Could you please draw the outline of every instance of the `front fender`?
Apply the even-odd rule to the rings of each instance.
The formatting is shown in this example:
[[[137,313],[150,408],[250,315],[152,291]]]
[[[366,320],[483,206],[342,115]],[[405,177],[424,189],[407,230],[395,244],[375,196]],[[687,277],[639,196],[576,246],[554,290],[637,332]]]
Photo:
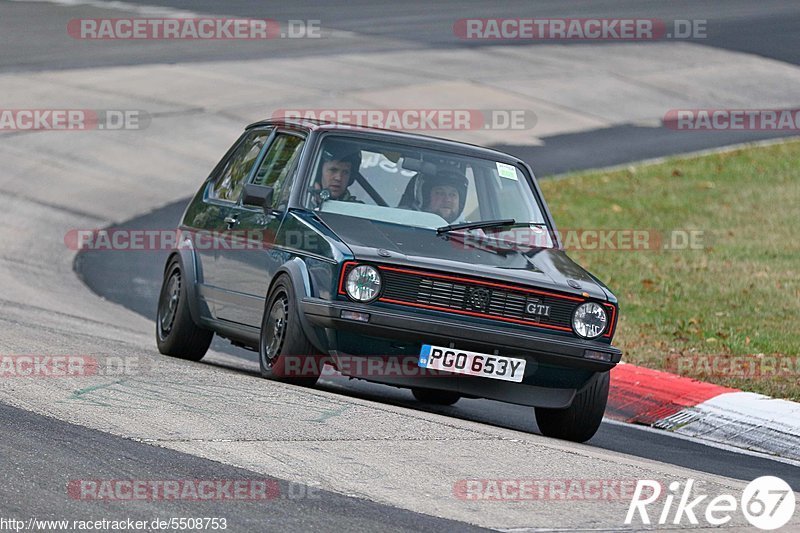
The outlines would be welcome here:
[[[306,264],[299,258],[295,257],[282,265],[277,271],[270,284],[268,295],[271,293],[273,286],[280,275],[287,275],[290,279],[294,290],[295,304],[302,329],[309,341],[323,354],[327,354],[329,350],[328,345],[327,338],[320,329],[311,325],[303,312],[302,299],[311,297],[312,293],[311,286],[311,279]]]

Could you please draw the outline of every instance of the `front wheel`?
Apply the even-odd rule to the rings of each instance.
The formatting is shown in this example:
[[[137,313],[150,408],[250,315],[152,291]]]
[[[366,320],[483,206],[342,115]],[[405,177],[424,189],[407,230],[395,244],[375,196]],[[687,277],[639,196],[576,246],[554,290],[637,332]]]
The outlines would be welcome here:
[[[187,280],[182,271],[180,263],[177,258],[172,258],[165,269],[164,278],[159,298],[156,322],[156,338],[158,348],[161,354],[194,361],[200,361],[206,353],[213,337],[213,332],[199,327],[194,322],[190,313],[186,286]]]
[[[588,441],[597,431],[602,421],[607,401],[609,391],[610,373],[605,372],[596,375],[593,383],[578,393],[569,407],[565,409],[535,408],[535,414],[537,423],[541,432],[544,436],[579,442]]]
[[[412,393],[417,400],[424,403],[447,406],[455,404],[460,398],[460,396],[457,392],[419,388],[412,388]]]
[[[262,377],[309,387],[315,385],[320,375],[324,361],[318,351],[306,337],[301,327],[293,287],[288,277],[283,275],[275,283],[267,300],[261,326],[259,346],[259,363]]]

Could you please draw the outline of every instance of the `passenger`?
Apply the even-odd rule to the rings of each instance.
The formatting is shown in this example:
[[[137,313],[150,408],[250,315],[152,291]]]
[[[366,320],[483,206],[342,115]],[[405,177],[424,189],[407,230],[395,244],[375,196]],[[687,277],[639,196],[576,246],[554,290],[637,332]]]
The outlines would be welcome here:
[[[456,170],[442,169],[432,176],[421,176],[422,210],[440,215],[444,219],[450,224],[458,221],[464,209],[468,185],[468,179]]]

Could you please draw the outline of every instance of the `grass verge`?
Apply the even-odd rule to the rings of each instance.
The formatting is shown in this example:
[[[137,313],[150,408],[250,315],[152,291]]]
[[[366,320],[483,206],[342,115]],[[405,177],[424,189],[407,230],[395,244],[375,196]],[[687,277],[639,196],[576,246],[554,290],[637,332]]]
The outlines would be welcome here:
[[[571,257],[604,281],[620,300],[621,315],[614,343],[624,349],[624,361],[773,396],[800,401],[800,140],[783,144],[743,149],[609,172],[586,172],[540,183]],[[606,245],[593,249],[598,240],[584,238],[589,230],[636,230],[648,249],[619,249],[626,241],[611,239],[615,250]]]

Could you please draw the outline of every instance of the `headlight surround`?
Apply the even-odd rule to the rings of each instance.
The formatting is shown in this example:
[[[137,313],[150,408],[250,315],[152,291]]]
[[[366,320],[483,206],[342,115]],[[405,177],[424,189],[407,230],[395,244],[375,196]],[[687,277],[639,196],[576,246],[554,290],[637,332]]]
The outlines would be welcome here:
[[[361,302],[370,302],[378,297],[382,284],[381,276],[376,268],[368,265],[360,265],[351,269],[346,278],[345,283],[346,294],[352,299]]]
[[[595,302],[588,302],[578,306],[573,314],[572,321],[572,325],[573,329],[578,336],[589,339],[597,338],[606,331],[608,324],[608,316],[603,306]]]

